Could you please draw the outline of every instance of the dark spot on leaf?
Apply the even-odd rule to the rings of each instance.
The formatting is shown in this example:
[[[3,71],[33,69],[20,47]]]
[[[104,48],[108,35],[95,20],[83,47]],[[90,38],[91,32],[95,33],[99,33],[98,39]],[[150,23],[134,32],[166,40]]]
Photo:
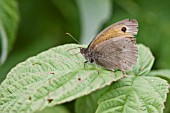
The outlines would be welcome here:
[[[96,70],[98,75],[100,74],[99,70]]]
[[[51,84],[51,80],[48,80],[48,83]]]
[[[121,31],[123,31],[125,33],[127,29],[125,28],[127,27],[122,27]]]
[[[33,98],[30,97],[27,99],[31,100]]]
[[[123,73],[123,78],[126,78],[126,73]]]
[[[33,66],[37,64],[39,63],[34,63],[32,64]]]
[[[50,74],[56,74],[54,72],[50,72]]]
[[[125,48],[125,46],[122,47]]]
[[[144,108],[139,108],[141,109],[139,110],[146,111],[146,109]]]
[[[47,99],[48,103],[50,103],[54,100],[53,99],[49,99],[51,98]]]
[[[78,78],[79,81],[81,81],[81,78]]]

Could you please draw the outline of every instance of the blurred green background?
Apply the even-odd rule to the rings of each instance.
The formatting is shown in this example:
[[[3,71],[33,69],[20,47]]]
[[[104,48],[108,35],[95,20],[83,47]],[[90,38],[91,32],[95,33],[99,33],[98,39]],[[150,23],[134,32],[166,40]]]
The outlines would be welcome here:
[[[170,68],[170,4],[170,0],[159,1],[161,0],[20,0],[16,1],[16,8],[19,16],[14,29],[17,30],[15,37],[12,40],[10,47],[8,48],[9,52],[5,62],[0,67],[0,83],[4,80],[7,74],[10,70],[14,66],[30,57],[35,55],[50,48],[63,44],[70,43],[77,43],[65,33],[70,33],[79,41],[84,44],[88,44],[97,33],[109,25],[126,18],[137,19],[139,23],[139,32],[137,36],[137,43],[142,43],[150,48],[154,55],[156,59],[153,69],[161,69]],[[1,46],[1,55],[3,51],[2,46],[3,42],[1,38],[0,42]],[[0,13],[3,11],[1,7],[2,6],[0,1]],[[9,32],[9,34],[14,35],[13,32]],[[9,43],[12,39],[7,39]],[[4,15],[0,14],[0,18]],[[9,2],[14,0],[7,0]],[[10,23],[8,26],[11,27]]]

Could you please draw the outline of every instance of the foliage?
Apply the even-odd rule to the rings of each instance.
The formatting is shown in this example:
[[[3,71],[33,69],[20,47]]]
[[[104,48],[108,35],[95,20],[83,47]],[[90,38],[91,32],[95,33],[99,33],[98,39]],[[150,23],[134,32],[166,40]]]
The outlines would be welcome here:
[[[71,50],[72,48],[79,47],[71,44],[70,45],[66,45],[53,48],[34,57],[30,58],[24,62],[19,64],[9,72],[6,79],[2,83],[0,88],[1,92],[0,94],[2,98],[0,99],[1,111],[5,112],[9,112],[13,111],[22,112],[22,111],[29,112],[40,110],[47,106],[51,106],[73,100],[74,99],[86,94],[86,95],[94,91],[107,85],[111,84],[111,82],[115,81],[123,77],[122,72],[118,72],[114,73],[114,72],[102,69],[98,69],[93,66],[89,65],[84,68],[84,64],[85,60],[81,54],[75,55],[79,50]]]
[[[0,55],[1,59],[0,74],[0,98],[0,109],[7,108],[3,110],[11,110],[11,112],[27,111],[30,112],[44,110],[40,112],[53,112],[56,110],[64,113],[73,112],[73,105],[75,102],[75,112],[77,113],[81,112],[88,113],[113,111],[121,112],[132,111],[146,112],[150,113],[155,112],[162,112],[164,107],[163,104],[166,100],[164,113],[170,113],[170,95],[168,92],[168,97],[166,101],[167,85],[167,80],[170,85],[170,69],[169,71],[170,63],[169,50],[170,46],[169,17],[170,12],[169,8],[170,0],[165,0],[163,3],[158,0],[144,0],[140,1],[130,0],[76,0],[51,0],[47,1],[37,0],[31,0],[27,1],[23,0],[1,0],[0,3]],[[139,32],[137,36],[137,42],[143,43],[144,45],[139,44],[139,58],[137,63],[132,71],[128,72],[126,78],[119,72],[109,76],[110,72],[98,66],[87,64],[85,70],[83,64],[84,59],[80,54],[76,55],[71,55],[67,53],[78,52],[77,49],[66,52],[70,48],[80,46],[75,44],[69,44],[62,46],[55,47],[49,50],[47,49],[57,45],[73,42],[73,40],[64,33],[70,33],[77,39],[86,44],[102,29],[115,22],[126,18],[134,18],[138,20],[139,24]],[[96,84],[99,83],[94,81],[91,84],[90,80],[94,77],[98,78],[100,84]],[[80,79],[75,79],[79,75],[88,80],[79,82]],[[54,105],[66,102],[72,106],[70,108],[65,104],[54,106]],[[77,83],[84,83],[83,85],[73,87]],[[58,59],[62,60],[65,64],[59,63]],[[61,83],[64,85],[64,89],[61,93],[62,87]],[[73,58],[76,62],[68,60]],[[59,77],[61,81],[55,82]],[[131,102],[135,99],[135,105]],[[59,51],[60,47],[65,50]],[[39,52],[46,50],[48,51],[41,53]],[[67,57],[60,57],[64,54]],[[55,55],[58,58],[52,59]],[[19,23],[17,18],[21,18]],[[150,51],[150,48],[153,53],[154,57]],[[17,64],[22,61],[24,61],[23,63]],[[20,16],[18,16],[18,8]],[[56,53],[52,53],[53,49]],[[82,88],[80,92],[78,88]],[[69,94],[65,93],[71,91]],[[50,93],[54,94],[56,95],[50,95]],[[11,107],[13,109],[7,109]],[[39,53],[39,55],[34,56]],[[94,72],[93,74],[89,72]],[[25,61],[24,60],[30,58]]]
[[[144,68],[133,75],[128,75],[123,79],[120,78],[124,77],[123,73],[119,71],[115,72],[107,70],[100,66],[88,64],[84,66],[85,59],[79,52],[78,47],[81,45],[69,44],[67,45],[59,46],[48,50],[34,57],[32,57],[14,67],[8,74],[6,79],[2,83],[0,87],[1,93],[0,92],[1,97],[0,102],[1,107],[0,110],[3,112],[31,112],[40,111],[46,107],[49,107],[71,101],[81,96],[87,95],[110,84],[114,81],[118,81],[114,83],[110,86],[108,90],[93,94],[96,99],[91,100],[93,104],[92,108],[93,109],[87,112],[93,112],[97,106],[97,113],[112,112],[118,111],[125,112],[146,112],[150,113],[159,111],[159,113],[163,112],[164,105],[162,104],[166,101],[166,97],[168,92],[168,85],[166,81],[162,79],[156,77],[142,76],[138,76],[142,73],[148,74],[151,66],[144,64],[149,64],[153,62],[153,60],[147,60],[143,64],[144,55],[139,54],[139,59],[137,65],[133,68]],[[148,57],[148,59],[153,59],[151,52],[146,47],[142,45],[138,45],[138,49]],[[79,102],[76,108],[78,112],[83,110],[79,106],[86,106],[86,103]],[[99,100],[98,107],[96,102]],[[120,81],[117,80],[121,79]]]
[[[15,36],[17,28],[18,20],[18,9],[17,4],[15,0],[11,1],[13,0],[1,0],[0,3],[0,41],[1,39],[0,44],[1,48],[0,53],[0,66],[4,63],[8,54],[8,53],[12,48],[12,46],[15,40]]]
[[[66,107],[62,106],[55,106],[53,107],[49,107],[41,111],[41,113],[70,113]],[[38,111],[37,113],[39,113]]]

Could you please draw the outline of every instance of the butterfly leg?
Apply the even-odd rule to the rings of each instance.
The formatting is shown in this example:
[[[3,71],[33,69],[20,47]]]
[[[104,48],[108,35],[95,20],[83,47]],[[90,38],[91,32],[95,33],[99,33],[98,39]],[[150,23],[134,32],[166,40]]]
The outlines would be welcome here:
[[[97,72],[98,76],[100,73],[100,71],[98,69]]]
[[[126,73],[125,71],[122,71],[123,75],[123,78],[125,78],[127,74]]]
[[[85,61],[84,64],[84,69],[86,69],[85,66],[86,63],[88,63],[88,61]]]
[[[121,72],[126,75],[126,72],[124,71]]]
[[[100,74],[100,69],[96,67],[100,66],[95,63],[94,64],[94,68],[97,72],[97,74]],[[94,60],[94,62],[95,62],[95,61]]]

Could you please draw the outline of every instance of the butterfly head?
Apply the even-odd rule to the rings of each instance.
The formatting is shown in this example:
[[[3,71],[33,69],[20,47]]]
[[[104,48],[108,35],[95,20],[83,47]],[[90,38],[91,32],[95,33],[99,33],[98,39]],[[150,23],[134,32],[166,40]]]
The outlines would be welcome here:
[[[80,53],[85,56],[88,52],[88,49],[86,48],[82,48],[81,46],[80,51]]]
[[[84,56],[86,60],[92,63],[94,62],[94,58],[92,57],[94,57],[91,51],[88,50],[88,48],[80,48],[80,53]]]

